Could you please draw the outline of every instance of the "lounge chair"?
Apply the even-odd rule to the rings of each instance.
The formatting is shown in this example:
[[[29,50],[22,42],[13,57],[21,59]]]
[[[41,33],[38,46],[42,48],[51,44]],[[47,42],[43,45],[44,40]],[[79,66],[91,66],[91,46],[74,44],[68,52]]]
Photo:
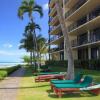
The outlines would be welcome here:
[[[62,79],[60,80],[64,79],[65,75],[63,74],[53,74],[49,75],[42,75],[38,76],[35,78],[35,82],[48,82],[52,79]]]
[[[64,83],[68,84],[75,83],[79,83],[81,80],[83,76],[83,74],[78,74],[76,75],[74,80],[52,80],[50,81],[52,85],[53,84],[64,84]]]
[[[84,88],[80,88],[81,91],[90,91],[92,93],[97,95],[100,94],[100,84],[92,84],[91,86]]]
[[[33,73],[36,75],[46,75],[57,74],[61,74],[65,72],[42,72],[40,73]]]
[[[62,92],[69,92],[80,91],[80,88],[85,88],[91,85],[93,78],[89,76],[85,76],[85,77],[83,81],[83,82],[76,84],[77,83],[69,84],[54,84],[54,87],[53,88],[55,93],[60,97],[62,96]]]
[[[83,74],[78,74],[76,75],[74,80],[52,80],[50,81],[51,85],[51,89],[53,89],[54,84],[69,84],[80,83],[83,76]]]

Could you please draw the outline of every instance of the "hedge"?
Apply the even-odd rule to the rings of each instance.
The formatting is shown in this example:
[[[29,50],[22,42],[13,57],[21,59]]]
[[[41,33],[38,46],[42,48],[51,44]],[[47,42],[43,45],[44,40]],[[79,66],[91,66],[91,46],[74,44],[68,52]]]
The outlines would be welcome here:
[[[94,70],[100,70],[100,59],[96,60],[75,60],[74,63],[75,68],[89,69]],[[46,61],[46,65],[49,66],[53,66],[66,67],[68,66],[68,61]]]
[[[66,67],[68,63],[68,61],[47,61],[45,62],[47,66],[59,66]]]
[[[12,73],[21,67],[22,66],[18,65],[16,66],[5,68],[0,68],[0,80],[3,79],[8,75]]]

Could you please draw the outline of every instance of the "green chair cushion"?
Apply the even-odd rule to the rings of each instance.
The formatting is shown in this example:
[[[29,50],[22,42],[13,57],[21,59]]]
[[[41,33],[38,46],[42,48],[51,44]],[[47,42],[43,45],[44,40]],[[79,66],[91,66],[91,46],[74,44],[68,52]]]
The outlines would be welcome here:
[[[83,74],[79,73],[81,74],[77,74],[75,77],[74,81],[77,83],[79,83],[83,76]]]
[[[54,74],[60,74],[60,72],[44,72],[42,73],[38,73],[38,75],[43,75]]]
[[[71,84],[55,84],[53,85],[57,88],[81,88],[88,87],[92,82],[93,78],[89,76],[85,76],[84,81],[78,84],[75,83]]]
[[[67,84],[71,84],[76,82],[73,80],[51,80],[51,83],[54,84],[65,84],[63,83]]]
[[[83,88],[83,86],[79,84],[55,84],[53,85],[57,88]]]
[[[51,83],[54,84],[64,84],[65,83],[66,84],[70,84],[79,83],[83,75],[81,74],[77,74],[74,80],[51,80]]]

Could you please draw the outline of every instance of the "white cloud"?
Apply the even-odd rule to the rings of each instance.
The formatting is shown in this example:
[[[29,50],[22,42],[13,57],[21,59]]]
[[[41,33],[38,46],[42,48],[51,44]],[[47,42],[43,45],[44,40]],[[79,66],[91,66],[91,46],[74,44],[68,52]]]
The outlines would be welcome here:
[[[15,50],[17,51],[10,51],[0,50],[0,55],[5,56],[21,56],[27,54],[26,52],[19,51]]]
[[[43,5],[43,10],[48,10],[49,8],[49,7],[48,3],[47,3]]]
[[[12,44],[8,43],[4,44],[3,43],[3,47],[8,48],[12,48],[14,46]]]

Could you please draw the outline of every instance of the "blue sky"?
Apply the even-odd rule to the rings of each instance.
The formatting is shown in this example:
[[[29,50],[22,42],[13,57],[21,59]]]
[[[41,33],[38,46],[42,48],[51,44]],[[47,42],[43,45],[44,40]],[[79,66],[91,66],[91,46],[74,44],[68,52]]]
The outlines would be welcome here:
[[[18,48],[19,44],[19,40],[20,41],[22,37],[22,33],[24,32],[24,28],[27,24],[29,21],[28,16],[27,18],[27,13],[24,17],[24,20],[23,21],[18,18],[17,13],[18,7],[20,6],[21,2],[21,0],[1,0],[0,3],[0,62],[4,61],[11,62],[17,62],[21,61],[21,57],[26,54],[25,50],[19,50]],[[36,13],[34,16],[34,20],[41,26],[42,30],[41,32],[37,32],[38,35],[39,33],[43,35],[44,37],[48,38],[48,0],[35,0],[37,3],[38,4],[42,6],[43,7],[44,17],[40,19]]]

